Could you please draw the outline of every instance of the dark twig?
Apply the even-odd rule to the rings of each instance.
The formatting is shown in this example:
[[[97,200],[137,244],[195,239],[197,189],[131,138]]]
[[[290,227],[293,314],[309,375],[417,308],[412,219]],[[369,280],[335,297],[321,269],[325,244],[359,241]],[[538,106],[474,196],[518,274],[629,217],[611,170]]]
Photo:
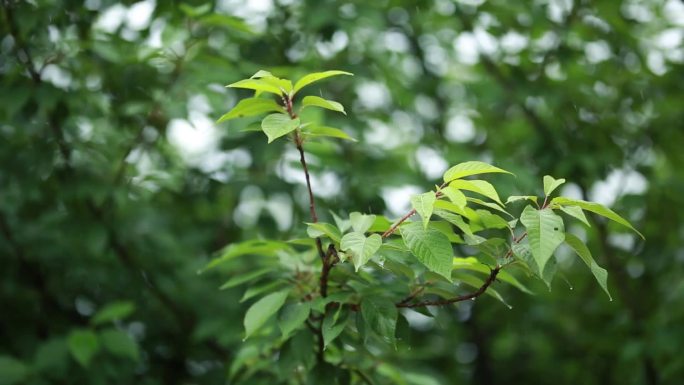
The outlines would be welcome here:
[[[428,306],[442,306],[473,299],[483,294],[487,289],[495,280],[502,266],[497,266],[491,270],[490,275],[481,287],[476,291],[468,294],[446,299],[429,301],[424,301],[413,303],[405,303],[401,302],[396,304],[396,307],[401,308],[412,308]]]
[[[320,282],[320,292],[322,297],[327,297],[328,279],[329,273],[331,269],[339,260],[339,258],[336,250],[334,244],[330,244],[323,260],[323,265],[321,273]]]

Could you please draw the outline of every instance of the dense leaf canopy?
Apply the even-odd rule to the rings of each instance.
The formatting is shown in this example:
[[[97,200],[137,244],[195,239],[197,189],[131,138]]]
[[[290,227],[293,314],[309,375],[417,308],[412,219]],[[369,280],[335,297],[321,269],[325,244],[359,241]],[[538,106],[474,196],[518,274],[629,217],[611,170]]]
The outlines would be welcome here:
[[[464,180],[431,210],[431,195],[411,199],[445,181],[485,172],[504,199],[515,194],[507,206],[518,214],[553,191],[556,214],[534,210],[522,224],[536,235],[511,251],[517,257],[538,264],[541,279],[522,286],[515,275],[500,274],[484,297],[437,309],[399,309],[370,296],[354,312],[340,308],[321,319],[325,347],[333,350],[349,320],[362,318],[374,333],[396,336],[382,344],[370,338],[367,350],[341,368],[317,365],[313,371],[329,381],[383,384],[519,383],[580,384],[677,384],[684,376],[681,342],[684,338],[684,209],[684,92],[684,5],[679,1],[506,1],[392,0],[343,2],[314,0],[129,1],[1,0],[0,35],[0,384],[177,384],[306,382],[289,374],[314,362],[312,334],[293,331],[309,314],[327,303],[285,304],[285,279],[271,279],[268,267],[297,250],[317,235],[344,241],[353,264],[362,265],[376,248],[415,248],[428,268],[449,269],[440,253],[448,236],[416,220],[397,243],[379,246],[376,237],[364,235],[380,218],[350,217],[346,236],[338,232],[351,212],[378,213],[394,220],[413,207],[423,216],[437,216],[457,228],[466,227],[453,212],[471,204],[499,207],[486,181]],[[283,90],[297,94],[308,107],[297,112],[311,125],[303,128],[320,223],[311,224],[307,192],[297,152],[280,125],[259,122],[258,114],[271,114],[271,122],[286,116],[283,106],[250,97],[260,93],[278,95]],[[478,288],[490,270],[464,252],[453,264],[453,280]],[[282,348],[282,360],[259,337],[258,328],[274,320],[281,326],[273,332],[293,337]],[[288,261],[293,274],[306,274],[310,255]],[[483,213],[482,226],[507,226]],[[384,267],[398,274],[413,274],[387,262]],[[502,245],[490,241],[477,250],[498,250]],[[552,225],[560,215],[566,220],[565,229]],[[566,240],[552,259],[547,250]],[[612,216],[614,210],[629,221],[626,225]],[[607,211],[586,201],[596,201],[612,209]],[[441,295],[437,285],[428,294]]]

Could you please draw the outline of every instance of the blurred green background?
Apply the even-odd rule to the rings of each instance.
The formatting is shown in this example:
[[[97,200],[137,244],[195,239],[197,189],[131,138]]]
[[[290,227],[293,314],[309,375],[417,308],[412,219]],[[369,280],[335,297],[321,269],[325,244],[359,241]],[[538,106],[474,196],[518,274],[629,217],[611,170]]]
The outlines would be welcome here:
[[[569,179],[563,194],[599,201],[624,215],[647,237],[645,241],[595,218],[587,234],[598,263],[608,268],[611,303],[584,267],[561,250],[559,258],[566,275],[549,290],[538,284],[535,297],[505,289],[512,310],[488,297],[451,308],[443,318],[413,320],[406,338],[412,347],[377,358],[402,368],[406,384],[680,384],[684,379],[684,74],[684,3],[677,1],[604,1],[402,0],[355,1],[307,0],[131,1],[2,0],[0,33],[0,384],[222,384],[241,349],[243,305],[240,290],[218,291],[230,272],[196,274],[218,249],[231,242],[260,237],[287,239],[302,234],[308,217],[305,189],[293,145],[283,141],[267,147],[264,134],[241,132],[250,122],[213,123],[247,93],[223,87],[263,68],[292,79],[307,72],[341,68],[357,75],[318,83],[308,91],[344,103],[349,116],[326,114],[326,121],[359,139],[358,143],[323,142],[308,147],[319,213],[329,221],[329,212],[372,211],[395,219],[408,208],[408,195],[434,186],[447,166],[466,160],[485,160],[517,173],[517,178],[498,178],[503,195],[540,192],[542,174]],[[251,378],[247,383],[270,383],[266,374]]]

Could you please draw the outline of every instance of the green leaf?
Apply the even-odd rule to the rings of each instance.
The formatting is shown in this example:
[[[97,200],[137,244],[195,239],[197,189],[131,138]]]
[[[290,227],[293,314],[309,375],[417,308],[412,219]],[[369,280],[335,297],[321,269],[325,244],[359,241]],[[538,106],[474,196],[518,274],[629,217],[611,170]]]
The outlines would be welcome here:
[[[415,257],[430,270],[442,276],[451,282],[451,274],[453,251],[451,244],[447,236],[436,229],[430,228],[424,228],[422,224],[417,222],[413,222],[401,226],[401,235],[406,245]]]
[[[304,87],[310,84],[323,79],[334,76],[343,75],[348,75],[353,76],[353,74],[348,72],[337,70],[330,70],[330,71],[311,73],[306,75],[300,79],[296,82],[294,87],[293,94],[296,93]]]
[[[261,98],[248,98],[242,100],[227,113],[222,116],[216,123],[221,123],[228,120],[236,118],[248,117],[258,115],[267,112],[278,112],[285,113],[284,109],[273,100]]]
[[[557,197],[552,200],[551,204],[557,204],[561,206],[577,206],[583,209],[602,216],[626,227],[637,233],[642,239],[645,239],[643,235],[638,231],[626,220],[610,209],[603,206],[597,203],[580,200],[571,199],[563,197]]]
[[[333,225],[325,222],[319,222],[315,223],[306,223],[308,227],[307,230],[308,235],[312,238],[316,238],[320,237],[324,235],[326,236],[336,243],[340,243],[342,235],[339,229]]]
[[[82,329],[80,330],[76,330],[70,333],[68,340],[69,349],[72,355],[76,360],[80,364],[84,367],[88,367],[93,357],[100,349],[100,345],[96,334],[90,330]]]
[[[503,204],[500,199],[493,185],[488,182],[481,180],[454,180],[448,185],[457,189],[471,191],[480,194],[493,200],[503,206]]]
[[[507,171],[480,161],[469,161],[467,162],[461,163],[454,166],[447,170],[444,174],[444,181],[448,183],[454,180],[473,175],[489,173],[507,173],[513,175],[513,174]]]
[[[291,250],[291,248],[286,242],[263,240],[249,240],[244,242],[234,243],[229,245],[222,250],[219,257],[213,260],[203,269],[198,272],[201,273],[206,271],[235,258],[246,255],[273,256],[279,252],[285,250]]]
[[[586,217],[581,207],[575,206],[559,206],[560,210],[569,215],[579,220],[585,224],[589,227],[591,227],[591,226]]]
[[[382,244],[382,237],[378,234],[371,234],[368,238],[362,232],[352,232],[343,236],[340,243],[340,248],[351,255],[356,271],[361,267],[366,264],[371,257],[375,254]]]
[[[321,329],[323,335],[324,343],[324,348],[326,347],[343,332],[346,326],[348,318],[348,314],[346,314],[341,318],[337,317],[337,313],[329,312],[325,316]]]
[[[397,309],[392,301],[384,298],[373,296],[368,297],[364,297],[361,303],[361,312],[363,319],[368,327],[377,335],[393,344],[395,340],[395,331],[398,313]]]
[[[314,106],[323,108],[339,112],[341,112],[346,115],[343,105],[337,102],[330,100],[325,99],[317,96],[307,96],[303,98],[302,105],[302,109],[309,106]]]
[[[608,272],[596,263],[590,251],[584,243],[576,236],[570,233],[565,233],[565,242],[571,247],[590,269],[595,278],[599,284],[606,293],[612,302],[612,298],[608,289],[607,280]]]
[[[250,89],[254,90],[258,92],[267,92],[275,94],[279,96],[285,94],[278,85],[271,82],[264,81],[263,79],[244,79],[226,86],[226,87],[235,88]]]
[[[29,373],[29,371],[26,365],[20,361],[10,356],[6,356],[0,356],[0,385],[14,385],[23,382]]]
[[[298,128],[300,124],[300,120],[298,118],[292,119],[286,114],[280,113],[270,114],[264,118],[261,124],[262,129],[268,138],[268,144],[278,138],[288,134]]]
[[[249,337],[266,323],[284,304],[290,290],[284,290],[278,292],[272,293],[262,298],[253,304],[247,311],[244,318],[244,325],[246,334],[245,339]]]
[[[412,195],[410,199],[412,206],[421,217],[422,219],[423,227],[427,228],[430,218],[433,212],[436,199],[436,196],[434,192],[431,191],[421,194]]]
[[[303,132],[306,136],[313,137],[331,137],[341,139],[348,140],[356,142],[357,140],[349,135],[345,132],[337,128],[324,126],[311,126],[305,128]]]
[[[137,343],[125,332],[115,329],[106,329],[100,333],[100,339],[105,349],[115,355],[126,358],[130,358],[134,361],[138,361],[140,357],[139,349]]]
[[[551,176],[547,175],[543,177],[544,192],[546,196],[550,196],[553,191],[558,187],[563,184],[567,180],[560,178],[562,179],[556,179]]]
[[[528,267],[532,274],[540,278],[547,286],[551,290],[551,284],[557,270],[557,266],[555,258],[551,258],[547,263],[543,271],[540,270],[531,252],[529,244],[514,244],[512,247],[514,256]]]
[[[302,302],[291,304],[285,307],[279,318],[279,326],[283,337],[287,338],[307,320],[309,316],[311,308],[311,302]]]
[[[469,225],[465,222],[461,216],[445,210],[439,209],[435,210],[434,214],[446,220],[457,227],[465,234],[469,235],[473,235],[473,232]]]
[[[527,195],[529,196],[510,196],[505,203],[506,205],[510,203],[519,201],[524,200],[528,200],[536,204],[538,204],[538,197],[536,196],[531,196]]]
[[[375,221],[376,219],[376,215],[368,215],[357,212],[352,212],[350,215],[350,220],[352,228],[356,232],[364,233],[368,231]]]
[[[118,302],[113,302],[109,304],[99,311],[94,315],[90,322],[94,325],[99,325],[105,323],[123,319],[127,317],[134,312],[135,306],[132,302],[128,301],[120,301]]]
[[[466,197],[460,190],[452,186],[447,186],[440,191],[450,200],[450,201],[460,207],[460,208],[464,208],[467,204]]]
[[[234,277],[225,282],[218,290],[223,290],[235,287],[247,282],[251,281],[268,273],[274,270],[270,267],[265,268],[250,272],[246,274],[242,274]]]
[[[467,197],[467,201],[478,204],[479,205],[490,208],[497,211],[505,214],[510,217],[514,217],[509,213],[501,206],[495,203],[482,201],[482,200],[475,198]]]
[[[455,270],[462,269],[479,272],[488,276],[490,273],[490,267],[481,262],[474,257],[460,258],[456,256],[453,260],[453,269]],[[504,270],[500,270],[497,276],[497,279],[510,284],[522,291],[528,294],[533,294],[533,292],[524,285],[514,276]]]
[[[538,266],[540,272],[544,270],[546,264],[560,244],[562,244],[565,238],[565,232],[563,220],[549,208],[538,210],[528,205],[521,214],[521,222],[527,229],[531,252]]]

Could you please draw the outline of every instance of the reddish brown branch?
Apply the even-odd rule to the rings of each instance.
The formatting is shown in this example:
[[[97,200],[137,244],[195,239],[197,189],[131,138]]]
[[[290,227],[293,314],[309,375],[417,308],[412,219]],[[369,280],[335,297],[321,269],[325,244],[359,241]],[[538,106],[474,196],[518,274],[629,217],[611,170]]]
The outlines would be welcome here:
[[[329,273],[331,269],[339,260],[339,258],[336,250],[334,244],[330,244],[323,260],[323,264],[321,272],[320,283],[320,292],[322,297],[327,297],[328,279]]]
[[[388,237],[393,234],[400,225],[412,216],[416,214],[416,211],[417,210],[413,209],[410,211],[395,223],[395,224],[382,234],[383,239],[384,238]]]
[[[495,280],[502,267],[498,266],[491,270],[490,275],[481,287],[477,291],[464,295],[458,296],[453,298],[429,301],[423,301],[414,303],[402,302],[397,303],[395,307],[402,308],[412,308],[428,306],[442,306],[468,300],[473,299],[483,294],[487,289]]]
[[[400,225],[412,216],[416,214],[416,210],[412,209],[405,215],[401,218],[393,225],[386,231],[382,235],[383,238],[387,238],[395,232]],[[443,183],[435,194],[435,197],[438,199],[443,196],[442,192],[438,191],[445,187],[449,183]]]

